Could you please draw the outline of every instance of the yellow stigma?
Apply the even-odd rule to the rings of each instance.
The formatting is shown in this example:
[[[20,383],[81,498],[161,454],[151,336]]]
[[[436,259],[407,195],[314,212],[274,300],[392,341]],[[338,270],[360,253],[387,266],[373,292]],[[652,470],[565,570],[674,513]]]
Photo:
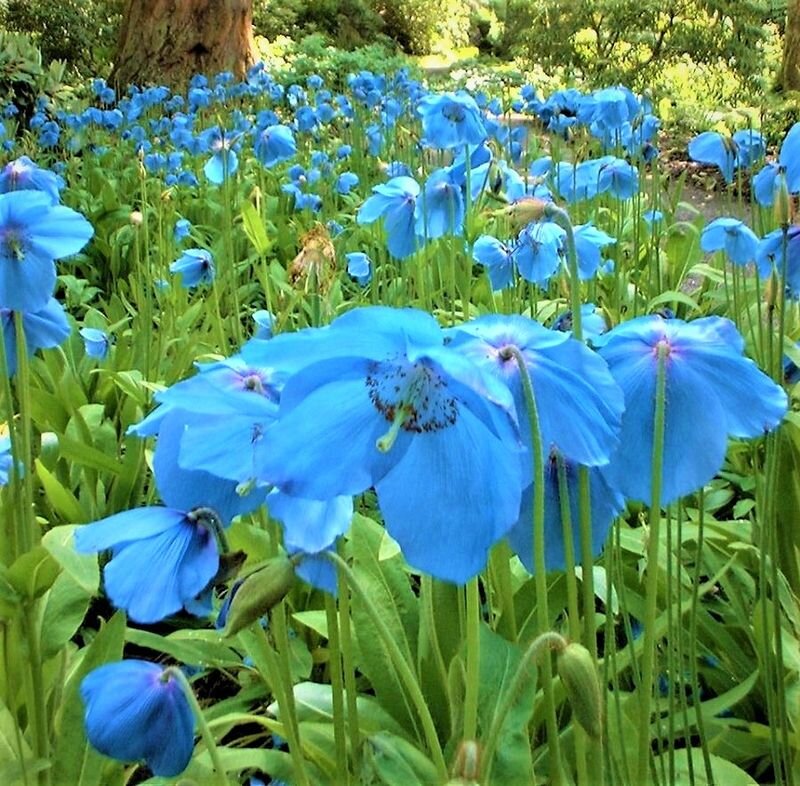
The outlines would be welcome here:
[[[387,453],[391,449],[395,442],[401,428],[406,418],[407,412],[405,406],[401,405],[396,408],[389,430],[381,437],[376,442],[377,449],[383,453]]]

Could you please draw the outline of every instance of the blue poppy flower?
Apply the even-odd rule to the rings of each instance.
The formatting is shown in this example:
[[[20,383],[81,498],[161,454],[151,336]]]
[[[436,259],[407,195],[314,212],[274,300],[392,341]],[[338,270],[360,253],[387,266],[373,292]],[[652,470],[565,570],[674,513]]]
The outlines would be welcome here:
[[[90,223],[76,211],[61,205],[53,205],[51,197],[43,192],[26,190],[0,194],[0,307],[18,311],[38,311],[46,306],[52,295],[57,280],[54,260],[70,256],[80,251],[95,232]]]
[[[279,418],[265,435],[264,477],[286,493],[310,499],[326,500],[375,488],[387,530],[399,543],[410,565],[445,580],[463,583],[484,567],[489,547],[506,533],[517,519],[521,491],[518,439],[511,412],[513,403],[506,387],[459,354],[443,346],[443,335],[434,318],[417,310],[374,307],[351,310],[315,336],[322,347],[330,347],[332,356],[309,364],[289,379],[281,395]]]
[[[70,335],[71,329],[63,308],[55,298],[51,298],[43,308],[34,312],[28,311],[22,312],[22,323],[26,349],[29,356],[39,349],[51,348],[59,345]],[[17,363],[17,346],[13,312],[7,309],[0,308],[0,321],[5,347],[8,376],[12,376],[16,373]]]
[[[28,156],[22,156],[4,166],[0,173],[0,193],[23,190],[31,190],[40,191],[49,195],[52,205],[60,203],[60,191],[64,186],[64,180],[54,172],[38,167]]]
[[[508,243],[504,243],[492,236],[482,235],[474,243],[472,253],[475,260],[480,264],[487,268],[490,281],[493,291],[505,289],[513,285],[513,280],[514,263],[512,253],[514,248]]]
[[[562,570],[566,567],[564,532],[564,522],[562,514],[562,488],[559,482],[559,462],[563,463],[564,487],[563,491],[566,495],[572,531],[573,558],[580,554],[581,533],[580,528],[578,465],[572,462],[565,461],[554,450],[546,459],[544,478],[545,483],[544,502],[544,549],[546,572]],[[588,471],[589,477],[592,555],[596,556],[601,552],[614,520],[625,507],[625,498],[610,485],[606,477],[607,467],[590,467]],[[535,561],[533,529],[533,484],[523,491],[519,520],[509,533],[508,540],[512,548],[530,573],[535,573]]]
[[[791,297],[797,297],[800,293],[800,225],[789,225],[784,236],[784,229],[779,228],[769,233],[759,241],[755,257],[759,274],[762,278],[766,278],[775,270],[781,275],[785,269],[785,280],[784,284]]]
[[[201,514],[165,507],[145,507],[125,511],[78,528],[74,534],[76,548],[81,554],[112,550],[112,557],[103,570],[105,592],[115,607],[124,609],[132,620],[141,623],[154,623],[191,606],[213,579],[219,567],[219,556],[215,538]]]
[[[101,360],[107,356],[110,346],[110,340],[108,335],[105,331],[98,329],[89,327],[85,327],[80,329],[79,333],[84,341],[85,354],[89,357]]]
[[[348,274],[355,279],[362,286],[366,286],[370,281],[372,277],[372,262],[366,253],[360,252],[351,252],[346,254]]]
[[[782,171],[782,167],[777,164],[769,162],[752,178],[752,182],[753,192],[757,203],[763,207],[771,207],[775,201],[776,191],[776,187],[779,183],[778,177]]]
[[[800,192],[800,123],[795,123],[789,131],[783,141],[779,155],[779,164],[785,170],[789,192],[794,193]]]
[[[268,310],[260,309],[253,313],[252,317],[256,327],[254,338],[264,340],[272,338],[275,324],[275,318]]]
[[[11,441],[8,427],[5,422],[0,425],[0,487],[8,484],[12,473],[12,469],[14,465]],[[22,466],[18,462],[17,469],[17,476],[20,477],[22,473]]]
[[[150,662],[138,660],[126,660],[97,667],[81,681],[80,691],[85,709],[84,723],[88,740],[102,754],[124,762],[144,761],[154,774],[161,777],[176,777],[188,766],[194,747],[194,719],[192,710],[181,683],[169,670]]]
[[[529,373],[535,399],[544,451],[554,449],[571,461],[589,466],[606,465],[617,444],[623,406],[622,393],[612,377],[604,361],[594,352],[567,333],[551,330],[528,318],[515,315],[489,315],[471,321],[448,331],[451,347],[503,381],[512,394],[525,450],[523,455],[525,486],[532,476],[532,463],[529,420],[517,361],[508,352],[508,347],[515,347],[523,357]]]
[[[726,182],[731,183],[733,179],[734,170],[737,164],[737,150],[732,140],[717,132],[709,131],[702,133],[690,140],[688,147],[689,156],[695,161],[718,166]]]
[[[729,217],[720,217],[707,224],[702,231],[700,243],[702,250],[708,253],[724,250],[731,261],[739,265],[745,265],[755,259],[758,246],[759,239],[753,231],[740,220]]]
[[[732,140],[736,148],[737,154],[737,158],[736,162],[738,167],[748,168],[756,161],[763,158],[766,148],[765,142],[761,133],[754,129],[742,129],[733,133]]]
[[[512,252],[512,258],[520,274],[525,280],[540,286],[545,286],[551,277],[557,270],[561,261],[565,234],[565,230],[553,222],[545,221],[539,221],[527,225],[518,236],[517,242]]]
[[[575,165],[565,162],[558,162],[554,168],[554,177],[557,191],[566,201],[571,203],[576,201],[592,199],[599,191],[599,174],[603,159],[591,159]]]
[[[213,282],[215,275],[215,269],[210,252],[204,249],[189,249],[184,251],[181,257],[170,265],[170,273],[181,273],[181,283],[184,289],[189,289],[201,284]]]
[[[410,256],[417,248],[419,243],[415,228],[415,215],[417,200],[420,190],[419,184],[412,178],[403,176],[393,178],[384,184],[379,184],[373,187],[373,194],[366,200],[357,213],[357,223],[368,224],[383,216],[387,239],[387,247],[393,256],[400,259]]]
[[[422,97],[416,111],[421,116],[425,143],[429,146],[448,149],[465,145],[476,146],[482,143],[487,136],[478,105],[473,98],[465,92],[432,94]]]
[[[593,277],[601,265],[601,250],[607,246],[616,243],[616,239],[589,223],[574,227],[574,235],[578,265],[579,279],[586,280]]]
[[[212,157],[204,164],[204,172],[208,180],[215,185],[221,185],[227,177],[231,177],[238,170],[238,158],[233,146],[235,142],[234,138],[218,127],[214,127],[204,132],[202,136],[202,140],[207,149],[212,152]]]
[[[267,127],[258,133],[254,146],[254,151],[259,161],[265,166],[269,168],[283,161],[289,160],[296,155],[296,143],[291,127],[276,124]]]
[[[439,169],[430,175],[425,184],[423,196],[417,204],[415,229],[418,236],[431,240],[447,234],[459,234],[462,229],[465,210],[464,201],[460,187],[454,182],[448,169]]]
[[[590,345],[594,344],[597,338],[608,330],[608,325],[602,310],[596,307],[594,303],[586,303],[581,305],[580,309],[583,340]],[[571,309],[558,315],[551,325],[553,330],[571,333],[573,332],[573,319]]]
[[[340,174],[336,181],[335,187],[338,192],[343,195],[349,194],[352,188],[356,187],[359,183],[359,179],[358,175],[352,172],[345,172]]]
[[[173,240],[177,243],[189,236],[191,229],[191,222],[186,219],[182,218],[176,221],[173,233]]]
[[[676,319],[665,320],[658,316],[645,316],[621,324],[605,335],[599,351],[624,393],[625,403],[619,449],[613,457],[607,474],[612,485],[629,498],[649,503],[651,496],[651,475],[656,388],[659,350],[665,351],[666,402],[661,503],[665,505],[700,488],[712,479],[723,465],[729,435],[739,438],[757,437],[777,427],[786,411],[787,401],[786,393],[743,354],[744,341],[731,321],[718,317],[702,318],[689,323]]]

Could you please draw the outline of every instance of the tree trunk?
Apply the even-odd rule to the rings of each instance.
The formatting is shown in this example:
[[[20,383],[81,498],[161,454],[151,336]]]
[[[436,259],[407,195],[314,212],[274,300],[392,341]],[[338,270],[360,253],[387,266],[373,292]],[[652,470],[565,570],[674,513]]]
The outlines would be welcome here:
[[[184,89],[192,75],[198,73],[213,75],[226,70],[241,79],[256,59],[252,27],[252,0],[128,0],[123,19],[114,68],[109,81],[122,89],[129,84],[165,84],[174,89]]]
[[[788,0],[784,45],[782,72],[782,85],[784,90],[800,91],[800,0]]]

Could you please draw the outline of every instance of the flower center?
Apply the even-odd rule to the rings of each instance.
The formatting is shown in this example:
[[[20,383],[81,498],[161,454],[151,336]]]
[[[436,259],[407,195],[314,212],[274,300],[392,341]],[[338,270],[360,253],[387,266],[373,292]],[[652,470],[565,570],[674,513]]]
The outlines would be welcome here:
[[[371,402],[375,407],[392,425],[386,436],[378,441],[379,450],[388,451],[401,429],[412,433],[435,432],[453,425],[459,416],[456,399],[449,393],[446,381],[432,369],[422,363],[399,365],[389,362],[372,362],[365,382]]]

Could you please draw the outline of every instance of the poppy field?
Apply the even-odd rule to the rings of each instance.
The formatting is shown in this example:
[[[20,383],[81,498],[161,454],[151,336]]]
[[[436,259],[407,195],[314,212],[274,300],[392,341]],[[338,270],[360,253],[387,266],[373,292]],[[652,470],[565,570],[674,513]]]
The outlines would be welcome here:
[[[0,782],[9,786],[119,786],[123,784],[462,785],[795,784],[800,778],[800,425],[793,396],[800,377],[800,227],[794,216],[800,184],[800,123],[772,139],[751,125],[703,132],[689,141],[686,155],[717,181],[719,214],[710,219],[691,206],[660,155],[660,122],[648,100],[621,86],[540,94],[534,84],[500,94],[433,89],[407,71],[353,73],[339,84],[283,82],[260,63],[240,83],[229,74],[194,78],[185,94],[151,86],[119,94],[98,78],[82,103],[0,107],[0,424]]]

